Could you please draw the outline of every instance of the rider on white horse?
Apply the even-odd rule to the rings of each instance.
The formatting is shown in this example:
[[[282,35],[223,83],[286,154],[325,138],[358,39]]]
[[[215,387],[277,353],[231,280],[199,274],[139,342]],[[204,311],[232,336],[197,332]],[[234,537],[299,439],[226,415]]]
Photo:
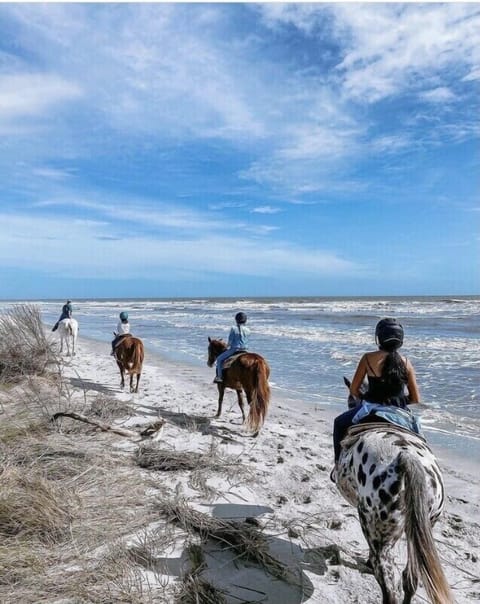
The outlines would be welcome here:
[[[55,332],[58,328],[59,323],[64,319],[68,318],[68,319],[72,318],[73,309],[71,300],[67,300],[66,304],[63,305],[61,314],[59,319],[56,323],[52,329],[52,332]]]

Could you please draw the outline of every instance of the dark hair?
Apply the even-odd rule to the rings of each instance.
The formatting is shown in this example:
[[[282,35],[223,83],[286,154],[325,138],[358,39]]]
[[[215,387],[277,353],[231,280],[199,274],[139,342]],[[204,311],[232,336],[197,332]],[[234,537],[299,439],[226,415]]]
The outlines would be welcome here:
[[[387,352],[382,368],[381,376],[382,380],[389,390],[396,391],[403,385],[407,383],[408,379],[408,374],[406,365],[402,358],[392,344],[392,348],[388,351],[386,347],[382,348]]]

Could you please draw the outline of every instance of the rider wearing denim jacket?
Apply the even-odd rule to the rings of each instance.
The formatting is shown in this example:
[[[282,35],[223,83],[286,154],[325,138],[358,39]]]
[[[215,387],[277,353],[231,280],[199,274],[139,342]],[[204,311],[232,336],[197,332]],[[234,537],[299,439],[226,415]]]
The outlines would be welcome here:
[[[222,367],[225,360],[231,356],[239,352],[246,351],[248,348],[248,342],[249,330],[245,326],[247,319],[246,313],[240,312],[235,315],[236,325],[231,328],[228,339],[228,348],[217,357],[216,366],[216,376],[214,380],[215,383],[220,383],[223,381],[222,374]]]

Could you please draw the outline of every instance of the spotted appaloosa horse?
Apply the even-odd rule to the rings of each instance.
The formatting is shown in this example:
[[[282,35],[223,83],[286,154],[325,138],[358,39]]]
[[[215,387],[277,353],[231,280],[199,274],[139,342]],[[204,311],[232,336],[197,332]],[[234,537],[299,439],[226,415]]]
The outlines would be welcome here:
[[[268,381],[270,370],[269,365],[263,357],[255,353],[246,352],[233,359],[230,366],[230,359],[225,360],[223,372],[223,382],[217,384],[219,396],[217,413],[215,417],[220,417],[225,389],[230,388],[236,390],[238,402],[242,415],[243,421],[249,429],[253,432],[253,436],[257,436],[264,422],[270,402],[270,389]],[[220,353],[226,350],[227,346],[224,341],[209,338],[207,366],[211,367]],[[245,419],[244,403],[241,391],[245,392],[249,406],[249,416]]]
[[[444,504],[444,488],[442,476],[435,458],[422,437],[396,426],[380,422],[353,426],[343,440],[336,481],[339,491],[350,504],[357,508],[361,527],[370,549],[369,562],[382,591],[383,604],[409,604],[421,579],[432,604],[450,604],[454,602],[447,580],[443,572],[433,537],[432,528],[442,512]],[[403,600],[399,599],[402,591],[393,554],[394,547],[404,534],[406,538],[408,560],[402,576]]]
[[[121,379],[121,389],[125,387],[124,373],[130,374],[130,392],[134,393],[138,393],[139,382],[141,376],[144,358],[144,349],[143,342],[138,338],[126,334],[115,347],[114,354],[118,366],[120,371]],[[136,385],[134,389],[133,385],[133,378],[136,374]]]
[[[60,338],[60,353],[62,353],[64,344],[65,343],[67,351],[67,355],[70,356],[70,343],[72,346],[72,356],[75,356],[76,352],[75,351],[76,342],[78,334],[78,323],[75,319],[71,318],[67,318],[62,320],[58,323],[58,330]]]

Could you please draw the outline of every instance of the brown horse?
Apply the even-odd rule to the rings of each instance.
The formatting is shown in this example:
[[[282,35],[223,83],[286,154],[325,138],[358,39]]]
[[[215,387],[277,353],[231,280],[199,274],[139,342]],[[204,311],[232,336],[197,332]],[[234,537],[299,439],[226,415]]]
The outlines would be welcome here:
[[[144,349],[143,342],[138,338],[128,335],[123,337],[115,348],[115,358],[121,374],[121,389],[125,387],[124,373],[130,374],[130,392],[137,393],[144,359]],[[136,374],[136,385],[134,389],[133,385],[133,378]]]
[[[253,436],[257,436],[259,431],[263,424],[268,410],[270,399],[270,389],[268,381],[270,370],[269,365],[262,356],[254,353],[245,352],[233,360],[230,366],[223,368],[223,382],[217,384],[219,394],[218,403],[217,417],[221,416],[224,393],[226,388],[230,388],[236,390],[238,402],[242,415],[243,421],[249,429],[253,431]],[[207,366],[211,367],[220,353],[226,350],[227,346],[222,340],[209,339]],[[249,406],[249,414],[247,420],[245,416],[242,389],[245,392]]]

